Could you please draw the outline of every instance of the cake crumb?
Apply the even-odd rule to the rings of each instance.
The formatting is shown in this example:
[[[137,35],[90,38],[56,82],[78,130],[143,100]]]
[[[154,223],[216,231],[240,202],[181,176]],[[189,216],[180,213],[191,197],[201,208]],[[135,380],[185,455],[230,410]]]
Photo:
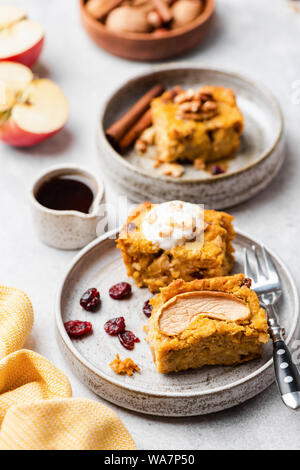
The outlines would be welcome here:
[[[178,177],[182,176],[185,171],[184,167],[182,165],[175,163],[163,163],[159,172],[162,175],[171,176],[175,178],[180,178]]]
[[[153,168],[157,168],[161,166],[162,163],[159,159],[155,159],[153,162]]]
[[[127,374],[128,376],[132,376],[135,371],[139,372],[140,368],[135,364],[133,360],[129,358],[125,358],[124,360],[121,360],[118,354],[117,354],[115,359],[109,364],[116,374]]]
[[[198,170],[205,170],[205,163],[203,159],[203,158],[198,157],[200,158],[196,158],[193,163],[195,169]]]

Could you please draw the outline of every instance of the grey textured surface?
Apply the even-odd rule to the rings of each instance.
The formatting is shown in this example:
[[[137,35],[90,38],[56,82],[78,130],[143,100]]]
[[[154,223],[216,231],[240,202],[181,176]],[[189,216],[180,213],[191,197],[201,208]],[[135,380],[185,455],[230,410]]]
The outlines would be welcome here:
[[[49,248],[38,241],[33,229],[26,193],[32,181],[43,169],[55,164],[76,162],[98,169],[95,136],[96,119],[100,102],[123,80],[145,69],[145,64],[136,64],[112,57],[98,49],[80,27],[76,0],[53,0],[49,2],[38,0],[19,0],[31,16],[44,24],[46,31],[46,44],[39,64],[34,70],[41,75],[51,77],[62,86],[70,100],[72,113],[66,129],[51,140],[31,150],[17,150],[1,145],[0,158],[1,263],[0,268],[1,282],[24,289],[32,299],[35,311],[35,326],[27,345],[45,356],[64,371],[70,378],[74,395],[98,399],[71,372],[57,346],[55,337],[54,300],[59,281],[74,254]],[[252,200],[231,210],[237,219],[236,224],[255,238],[259,239],[281,256],[290,269],[299,286],[300,272],[299,224],[300,170],[299,152],[300,144],[300,98],[299,41],[300,15],[294,11],[287,0],[218,0],[217,4],[218,16],[214,29],[200,47],[183,58],[235,70],[259,80],[273,91],[281,104],[285,118],[287,137],[287,157],[284,167],[269,188]],[[268,390],[243,405],[214,415],[183,419],[153,418],[114,408],[127,426],[139,448],[156,449],[263,449],[299,449],[299,414],[285,408],[277,394],[276,388],[273,384]],[[116,194],[106,184],[108,202],[114,202]]]

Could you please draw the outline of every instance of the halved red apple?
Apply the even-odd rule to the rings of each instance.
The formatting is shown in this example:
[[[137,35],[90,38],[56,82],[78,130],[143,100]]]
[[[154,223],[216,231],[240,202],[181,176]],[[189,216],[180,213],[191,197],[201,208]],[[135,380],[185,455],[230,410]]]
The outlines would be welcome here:
[[[42,50],[44,39],[44,32],[42,26],[37,22],[26,19],[26,14],[24,10],[20,8],[12,6],[0,5],[0,62],[5,60],[18,62],[30,67],[36,62]]]
[[[11,62],[0,62],[0,87],[2,84],[2,102],[0,102],[0,138],[9,145],[16,146],[32,146],[50,137],[59,131],[66,123],[69,113],[69,107],[67,99],[59,87],[53,81],[46,79],[38,79],[34,80],[31,70],[25,66]]]

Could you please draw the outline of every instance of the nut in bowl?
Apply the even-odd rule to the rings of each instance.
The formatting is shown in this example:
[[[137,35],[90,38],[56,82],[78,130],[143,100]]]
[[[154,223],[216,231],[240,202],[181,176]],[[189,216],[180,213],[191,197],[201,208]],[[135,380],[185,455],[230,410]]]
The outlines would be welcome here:
[[[85,246],[99,235],[97,231],[99,222],[104,215],[99,209],[104,200],[104,186],[102,181],[91,172],[81,167],[75,166],[58,166],[44,172],[34,184],[30,191],[30,202],[34,225],[40,239],[46,244],[59,249],[74,250]]]
[[[196,46],[204,37],[210,28],[214,10],[214,0],[86,0],[80,0],[80,8],[82,23],[87,32],[98,45],[113,54],[132,60],[152,61],[166,59],[179,55]]]

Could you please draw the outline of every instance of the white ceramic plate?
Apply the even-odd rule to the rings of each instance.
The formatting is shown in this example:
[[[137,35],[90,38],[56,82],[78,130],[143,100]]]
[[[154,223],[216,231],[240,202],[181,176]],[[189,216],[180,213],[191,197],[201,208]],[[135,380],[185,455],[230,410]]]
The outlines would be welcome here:
[[[267,186],[278,172],[284,160],[283,119],[278,103],[271,93],[258,83],[240,75],[206,66],[175,63],[153,68],[147,73],[135,77],[116,90],[102,108],[98,130],[98,141],[99,155],[104,169],[113,183],[133,200],[140,203],[146,200],[157,202],[179,199],[196,203],[203,203],[207,208],[222,209],[242,202],[252,197]],[[156,83],[162,83],[168,89],[178,84],[186,88],[195,88],[207,84],[231,88],[235,92],[238,104],[245,118],[245,128],[241,138],[240,150],[230,163],[227,173],[212,177],[208,172],[196,170],[192,164],[185,164],[185,174],[179,178],[159,175],[158,170],[153,168],[152,161],[148,158],[138,156],[133,150],[123,156],[116,152],[105,137],[105,130],[132,106],[134,102]]]
[[[98,395],[122,407],[144,413],[166,416],[184,416],[205,414],[225,409],[241,403],[266,389],[274,380],[271,343],[266,345],[261,359],[233,367],[210,366],[199,369],[169,374],[158,374],[153,363],[149,347],[144,340],[145,336],[143,328],[147,320],[142,311],[143,302],[152,296],[147,289],[138,289],[127,276],[120,252],[115,248],[114,231],[94,241],[79,253],[66,273],[59,291],[56,308],[56,317],[59,340],[64,354],[81,380]],[[286,342],[290,343],[295,334],[299,314],[297,292],[293,281],[287,269],[277,257],[270,252],[280,274],[283,292],[279,307],[281,324],[286,329]],[[134,351],[128,351],[121,346],[118,338],[107,335],[103,328],[104,323],[113,317],[125,316],[127,328],[131,330],[140,338],[141,342],[136,344]],[[130,357],[140,366],[141,372],[135,374],[131,377],[116,375],[108,365],[118,353],[123,358]],[[84,339],[71,340],[66,333],[63,323],[70,320],[92,321],[94,333]],[[79,305],[80,298],[84,291],[91,287],[98,287],[103,302],[98,313],[85,312]],[[130,299],[118,301],[110,299],[107,291],[113,284],[126,280],[132,284],[133,293]],[[243,272],[242,261],[242,251],[244,247],[249,248],[257,242],[238,231],[235,242],[236,254],[235,272]]]

